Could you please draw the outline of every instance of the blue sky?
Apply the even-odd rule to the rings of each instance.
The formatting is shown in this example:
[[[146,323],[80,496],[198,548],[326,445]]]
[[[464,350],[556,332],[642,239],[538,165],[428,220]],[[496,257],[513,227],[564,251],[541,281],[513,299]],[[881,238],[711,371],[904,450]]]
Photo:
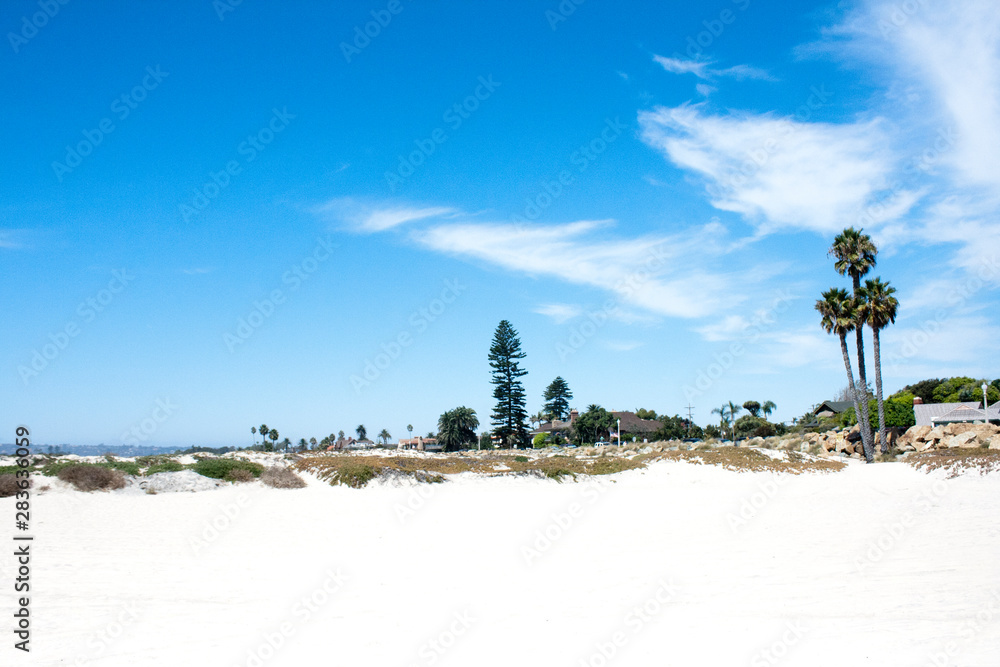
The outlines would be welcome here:
[[[1000,281],[1000,9],[993,1],[788,3],[745,0],[706,3],[488,2],[259,3],[39,3],[19,0],[5,3],[0,78],[4,130],[0,214],[4,365],[0,368],[3,432],[27,423],[39,442],[248,445],[249,427],[264,421],[295,441],[365,424],[371,434],[385,427],[396,437],[433,430],[442,411],[466,404],[487,424],[492,403],[486,352],[498,321],[508,318],[522,336],[529,412],[541,409],[543,387],[560,374],[575,391],[574,405],[684,413],[689,402],[699,424],[726,400],[774,400],[780,421],[796,417],[846,384],[838,343],[821,332],[813,305],[822,289],[846,285],[825,254],[833,235],[848,225],[863,226],[881,248],[876,273],[898,288],[900,319],[882,338],[887,390],[930,376],[997,376],[997,286]]]

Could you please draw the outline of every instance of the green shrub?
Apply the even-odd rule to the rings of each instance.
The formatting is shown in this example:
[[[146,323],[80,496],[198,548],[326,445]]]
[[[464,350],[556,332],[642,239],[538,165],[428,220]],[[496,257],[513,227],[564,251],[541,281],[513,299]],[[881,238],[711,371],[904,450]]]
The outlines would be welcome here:
[[[59,479],[71,484],[81,491],[108,490],[123,488],[125,484],[124,474],[119,470],[109,468],[102,465],[84,464],[75,463],[62,468],[58,474]]]
[[[258,478],[264,469],[263,465],[247,461],[236,459],[204,458],[197,461],[193,468],[195,472],[204,476],[217,479],[227,479],[232,471],[237,470],[244,470]]]
[[[17,465],[12,465],[10,466],[0,466],[0,475],[12,474],[16,474],[19,470],[27,470],[32,471],[34,470],[33,466],[30,466],[23,468]]]
[[[40,471],[42,475],[49,476],[58,476],[61,471],[71,466],[80,465],[79,461],[67,460],[51,460],[43,465]]]
[[[146,476],[164,472],[178,472],[184,470],[185,466],[173,460],[164,460],[166,461],[156,463],[150,466],[145,472]]]
[[[141,473],[139,464],[133,462],[129,462],[113,460],[107,460],[104,462],[96,464],[98,466],[120,471],[128,475],[135,476],[139,476]]]
[[[514,457],[514,460],[519,463],[527,463],[529,460],[529,458],[525,456],[519,455]]]
[[[547,446],[548,437],[548,433],[539,433],[534,437],[532,442],[534,448],[542,448]]]

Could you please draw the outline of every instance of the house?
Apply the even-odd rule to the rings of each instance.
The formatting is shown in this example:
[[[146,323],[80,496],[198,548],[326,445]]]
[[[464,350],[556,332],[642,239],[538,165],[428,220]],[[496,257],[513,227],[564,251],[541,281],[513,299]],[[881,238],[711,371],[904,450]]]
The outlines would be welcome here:
[[[537,428],[529,432],[532,437],[540,433],[557,434],[557,433],[567,437],[573,424],[579,416],[579,411],[575,409],[570,411],[569,420],[554,420],[546,422],[541,422]]]
[[[406,450],[431,451],[442,451],[442,446],[437,442],[436,438],[427,438],[419,436],[415,438],[405,439],[400,439],[397,445],[397,449]]]
[[[853,401],[837,401],[827,400],[816,407],[813,412],[814,416],[818,418],[826,418],[835,416],[847,411],[849,408],[853,407]]]
[[[988,417],[989,422],[1000,420],[1000,403],[988,407],[985,414],[979,401],[948,403],[924,404],[921,398],[915,396],[913,403],[915,422],[916,426],[935,426],[939,424],[971,422],[982,422]]]
[[[644,441],[664,425],[657,420],[641,419],[634,412],[622,411],[612,411],[611,413],[617,421],[620,420],[620,432],[626,434],[630,434],[638,438],[642,438]]]

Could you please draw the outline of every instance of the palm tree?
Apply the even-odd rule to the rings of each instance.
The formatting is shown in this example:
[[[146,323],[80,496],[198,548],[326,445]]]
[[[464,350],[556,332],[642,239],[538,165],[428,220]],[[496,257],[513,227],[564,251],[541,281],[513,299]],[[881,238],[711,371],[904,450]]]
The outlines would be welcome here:
[[[821,325],[825,331],[839,336],[843,358],[849,382],[849,388],[852,395],[856,413],[860,415],[859,405],[860,401],[859,392],[855,384],[846,339],[847,334],[854,330],[856,318],[854,300],[844,289],[832,288],[822,294],[822,298],[816,302],[815,308],[822,316]],[[862,441],[866,459],[869,463],[873,461],[873,456],[871,443],[863,437]],[[862,435],[865,430],[862,426]]]
[[[267,425],[262,423],[258,429],[258,433],[260,434],[262,439],[261,444],[262,446],[265,445],[267,439],[270,431]]]
[[[730,402],[712,410],[711,414],[718,414],[720,417],[720,427],[723,433],[730,427],[731,420],[733,416],[732,409],[733,404],[730,400]]]
[[[414,426],[413,428],[412,424],[408,424],[406,428],[410,437],[412,438],[412,433]]]
[[[462,406],[451,410],[447,411],[440,416],[438,424],[439,431],[438,436],[438,441],[443,447],[445,451],[455,451],[470,446],[476,442],[476,430],[480,424],[475,410]]]
[[[311,437],[309,441],[310,444],[313,449],[316,449],[317,444],[317,440],[315,437]]]
[[[847,275],[852,279],[854,299],[859,302],[863,297],[860,281],[876,264],[877,249],[870,237],[859,230],[849,227],[836,237],[829,251],[836,259],[835,268],[840,275]],[[863,321],[860,309],[855,309],[855,328],[858,356],[860,390],[865,394],[857,416],[860,424],[863,441],[872,447],[870,422],[868,410],[868,388],[863,340]]]
[[[862,307],[862,316],[864,320],[871,328],[873,332],[873,345],[876,376],[876,393],[878,409],[879,427],[879,440],[880,450],[883,454],[888,452],[888,445],[886,439],[885,414],[884,408],[880,359],[880,331],[895,321],[898,308],[898,300],[892,295],[897,291],[887,282],[882,282],[879,277],[867,280],[862,290],[865,298]]]
[[[547,421],[546,416],[540,411],[539,411],[529,417],[529,421],[533,424],[539,424],[543,422]]]
[[[256,437],[257,429],[254,425],[253,427],[252,425],[251,430],[254,446],[256,446]]]
[[[290,439],[287,437],[285,437],[282,442],[282,447],[284,451],[287,451],[291,443]]]
[[[359,440],[366,440],[367,431],[364,425],[362,424],[357,426],[355,430]]]
[[[764,414],[765,418],[769,418],[770,415],[777,406],[773,401],[767,400],[761,406],[761,412]]]
[[[274,444],[278,440],[279,434],[276,429],[271,429],[268,436],[272,442],[271,449],[274,450]]]
[[[308,443],[304,437],[299,440],[298,445],[299,451],[304,451],[308,448]]]
[[[391,438],[391,434],[386,430],[388,429],[383,428],[378,435],[378,437],[386,446]]]

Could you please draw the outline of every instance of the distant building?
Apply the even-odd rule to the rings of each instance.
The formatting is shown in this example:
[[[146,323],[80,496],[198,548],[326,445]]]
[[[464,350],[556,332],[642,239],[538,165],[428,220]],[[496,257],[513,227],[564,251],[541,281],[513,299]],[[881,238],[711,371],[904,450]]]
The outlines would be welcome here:
[[[970,402],[923,404],[919,398],[914,398],[914,410],[915,422],[917,426],[935,426],[939,424],[984,422],[986,417],[979,401]],[[1000,404],[988,406],[988,420],[993,421],[1000,420]]]
[[[405,439],[400,439],[397,445],[397,449],[404,450],[433,451],[442,451],[442,446],[437,442],[436,438],[427,438],[419,436],[415,438]]]
[[[853,401],[831,401],[829,400],[822,403],[814,409],[813,413],[816,418],[826,418],[835,416],[844,412],[853,407]]]
[[[643,419],[639,418],[634,412],[622,411],[615,411],[611,412],[616,420],[616,426],[619,419],[621,433],[630,434],[639,438],[645,439],[651,436],[664,425],[657,420]]]

